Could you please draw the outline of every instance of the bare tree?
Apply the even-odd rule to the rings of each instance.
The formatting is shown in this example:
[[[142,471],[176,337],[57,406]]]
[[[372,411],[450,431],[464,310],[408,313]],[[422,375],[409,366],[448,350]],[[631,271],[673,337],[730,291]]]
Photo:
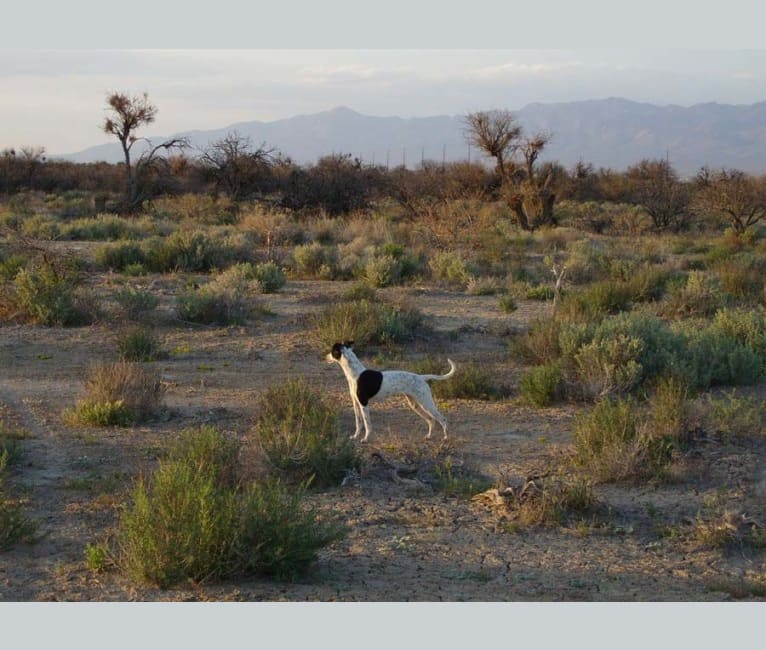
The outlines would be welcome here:
[[[502,191],[521,228],[531,230],[543,225],[556,225],[553,208],[556,201],[555,184],[562,175],[560,166],[551,164],[539,166],[538,158],[552,138],[549,133],[541,133],[525,138],[512,113],[506,110],[470,112],[464,119],[466,126],[466,137],[470,143],[478,147],[496,161],[496,172],[501,182]],[[518,162],[514,159],[519,153],[522,160]]]
[[[757,178],[735,169],[729,170],[723,169],[718,172],[712,172],[706,168],[702,168],[696,177],[698,189],[695,198],[695,203],[698,209],[711,211],[727,219],[735,232],[741,234],[749,227],[757,223],[766,217],[766,177]]]
[[[652,220],[655,230],[660,231],[669,229],[677,231],[687,227],[691,214],[689,209],[691,197],[689,189],[680,179],[667,159],[644,160],[629,168],[626,174],[633,201],[642,207]]]
[[[147,92],[140,96],[130,96],[124,93],[113,92],[107,96],[108,114],[102,125],[103,132],[116,136],[120,143],[123,151],[126,173],[126,192],[124,208],[127,212],[136,208],[147,198],[140,185],[142,174],[152,166],[160,150],[168,151],[175,148],[182,149],[189,146],[187,138],[172,138],[153,147],[149,139],[136,137],[136,130],[155,121],[158,110],[148,99]],[[148,145],[134,164],[131,159],[132,148],[141,139]]]
[[[234,131],[222,138],[209,144],[202,152],[201,161],[216,183],[216,191],[224,191],[233,201],[238,201],[246,197],[248,193],[258,189],[259,181],[268,175],[274,160],[275,149],[266,147],[264,142],[254,151],[250,139]]]
[[[496,170],[501,179],[506,180],[510,171],[506,164],[513,156],[519,147],[522,130],[512,113],[506,110],[495,109],[487,111],[480,111],[467,114],[463,120],[466,127],[466,140],[496,160]]]

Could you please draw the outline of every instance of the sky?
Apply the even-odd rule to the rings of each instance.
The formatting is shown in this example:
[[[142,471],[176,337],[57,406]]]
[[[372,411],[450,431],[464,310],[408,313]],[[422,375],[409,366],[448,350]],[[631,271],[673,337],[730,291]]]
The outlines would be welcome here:
[[[271,49],[267,50],[193,49],[99,50],[0,50],[0,147],[43,146],[49,154],[71,153],[113,139],[100,131],[109,90],[148,95],[158,109],[157,121],[143,130],[141,135],[166,135],[185,130],[221,128],[247,120],[269,121],[346,106],[364,114],[402,116],[455,115],[487,108],[519,109],[531,102],[563,102],[616,96],[649,103],[689,105],[704,102],[748,104],[766,100],[766,50],[620,49],[469,50],[449,49]]]
[[[44,147],[49,154],[71,153],[111,140],[101,130],[108,92],[147,93],[158,109],[157,121],[139,134],[150,137],[197,129],[220,129],[242,121],[279,119],[346,106],[364,114],[383,116],[457,115],[488,108],[520,109],[531,102],[559,102],[617,97],[663,105],[708,102],[747,104],[766,100],[766,53],[762,34],[766,5],[755,0],[610,0],[547,0],[543,4],[506,0],[473,0],[469,3],[451,3],[440,0],[282,0],[273,4],[246,0],[218,0],[214,3],[190,3],[185,0],[131,0],[128,11],[106,5],[100,0],[29,0],[4,13],[0,60],[0,149],[25,146]]]

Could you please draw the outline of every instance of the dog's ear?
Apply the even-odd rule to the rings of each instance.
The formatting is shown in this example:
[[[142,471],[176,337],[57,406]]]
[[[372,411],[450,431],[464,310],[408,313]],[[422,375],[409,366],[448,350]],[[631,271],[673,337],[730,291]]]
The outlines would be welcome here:
[[[343,343],[344,347],[348,348],[352,348],[353,344],[354,346],[354,341],[352,340],[350,341],[346,341]]]

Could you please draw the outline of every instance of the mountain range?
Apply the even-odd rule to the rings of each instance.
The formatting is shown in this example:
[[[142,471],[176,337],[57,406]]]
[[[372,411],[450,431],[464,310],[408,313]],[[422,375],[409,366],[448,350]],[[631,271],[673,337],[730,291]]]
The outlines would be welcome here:
[[[692,175],[702,166],[735,168],[752,173],[766,173],[766,102],[744,105],[705,103],[686,107],[674,105],[661,106],[618,98],[561,103],[532,103],[513,113],[526,134],[545,131],[553,135],[543,159],[557,160],[569,168],[580,160],[596,166],[622,170],[643,159],[668,158],[680,175]],[[314,162],[321,156],[333,153],[348,153],[372,164],[415,167],[423,160],[450,161],[481,158],[480,153],[466,144],[464,119],[461,115],[405,118],[363,115],[344,106],[331,110],[267,122],[257,121],[241,122],[218,129],[188,131],[150,138],[155,144],[169,137],[188,137],[194,147],[201,148],[233,131],[250,138],[254,147],[264,143],[301,164]],[[77,162],[109,161],[117,162],[123,159],[119,143],[115,142],[58,157]]]

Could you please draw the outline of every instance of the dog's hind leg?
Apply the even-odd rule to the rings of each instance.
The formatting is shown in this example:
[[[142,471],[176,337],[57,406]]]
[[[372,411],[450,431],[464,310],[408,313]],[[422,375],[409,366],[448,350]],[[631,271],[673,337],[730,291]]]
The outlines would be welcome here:
[[[427,394],[419,397],[418,406],[429,415],[429,425],[429,431],[426,438],[430,438],[432,431],[432,421],[437,421],[441,426],[443,430],[443,436],[445,440],[447,437],[447,422],[445,417],[441,413],[436,406],[431,395]]]
[[[427,422],[428,426],[428,433],[426,438],[430,438],[432,431],[434,422],[436,421],[428,410],[424,409],[418,401],[406,394],[404,395],[407,404],[416,414]]]

